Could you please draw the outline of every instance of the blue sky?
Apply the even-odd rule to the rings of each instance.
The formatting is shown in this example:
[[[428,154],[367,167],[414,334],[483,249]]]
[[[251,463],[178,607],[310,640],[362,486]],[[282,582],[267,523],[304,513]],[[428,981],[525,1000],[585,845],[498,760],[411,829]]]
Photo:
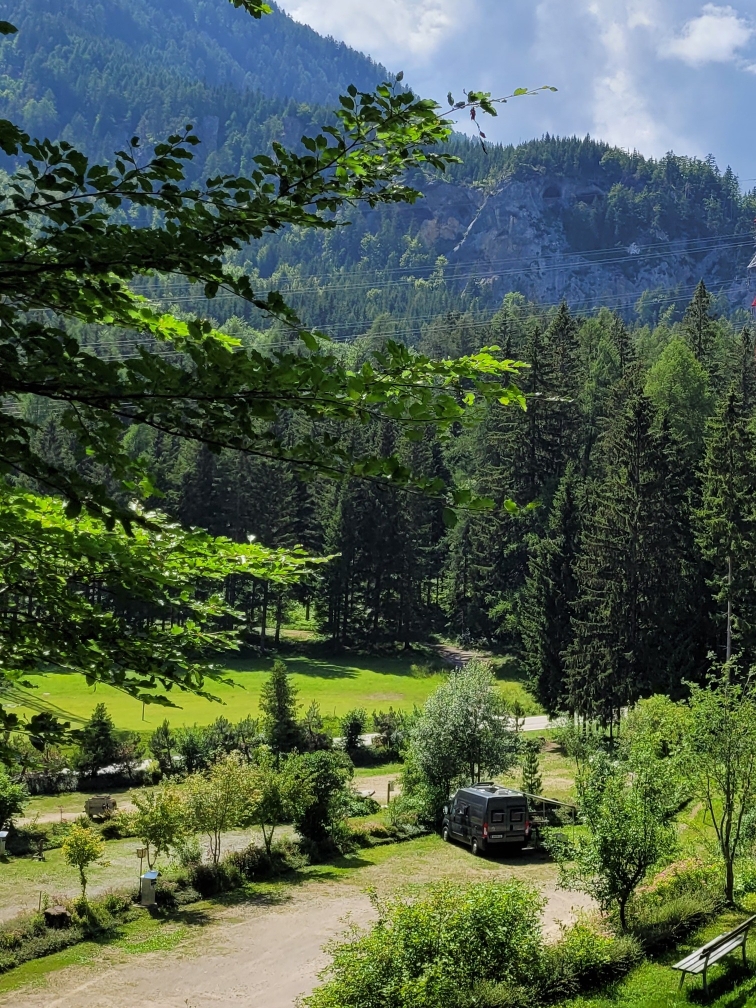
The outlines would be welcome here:
[[[739,0],[731,5],[690,0],[278,0],[292,16],[369,54],[393,70],[404,69],[407,81],[416,91],[441,99],[450,89],[456,96],[466,87],[506,94],[518,86],[556,85],[560,92],[513,101],[502,108],[498,119],[483,126],[488,136],[504,142],[524,140],[545,133],[590,135],[656,157],[668,151],[702,157],[712,153],[722,169],[730,163],[748,189],[756,185],[756,0]]]

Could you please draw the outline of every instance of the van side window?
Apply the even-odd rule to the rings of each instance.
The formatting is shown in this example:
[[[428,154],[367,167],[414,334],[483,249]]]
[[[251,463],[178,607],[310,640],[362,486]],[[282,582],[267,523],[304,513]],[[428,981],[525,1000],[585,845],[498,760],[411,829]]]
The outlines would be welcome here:
[[[505,822],[505,814],[504,810],[499,810],[497,811],[492,811],[491,816],[491,823],[501,823]]]

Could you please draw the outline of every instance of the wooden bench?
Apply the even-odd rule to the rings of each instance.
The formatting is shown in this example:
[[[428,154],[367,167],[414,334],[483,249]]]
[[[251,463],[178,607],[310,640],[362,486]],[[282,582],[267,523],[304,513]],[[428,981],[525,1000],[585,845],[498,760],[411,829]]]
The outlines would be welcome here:
[[[675,964],[672,968],[681,971],[681,988],[687,974],[703,974],[704,993],[708,994],[707,970],[709,966],[717,962],[738,948],[742,948],[743,962],[746,963],[746,943],[749,930],[756,919],[755,914],[732,930],[715,938],[702,947],[696,950]]]

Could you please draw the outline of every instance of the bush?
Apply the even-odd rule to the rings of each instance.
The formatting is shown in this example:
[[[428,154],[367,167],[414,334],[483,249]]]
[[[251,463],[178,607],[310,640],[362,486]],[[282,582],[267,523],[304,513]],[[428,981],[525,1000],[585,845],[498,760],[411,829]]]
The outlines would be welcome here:
[[[540,974],[536,986],[541,999],[547,1001],[554,1001],[575,995],[582,991],[608,983],[625,974],[642,959],[643,953],[640,943],[632,935],[614,936],[601,931],[588,918],[581,918],[571,926],[563,928],[561,940],[544,948]]]
[[[524,978],[528,980],[537,972],[541,951],[540,912],[543,903],[536,892],[519,882],[470,884],[462,886],[443,884],[412,902],[396,898],[378,906],[380,921],[367,931],[353,930],[346,940],[331,945],[332,962],[323,975],[327,980],[302,1002],[309,1008],[363,1008],[368,1005],[379,1005],[383,1008],[468,1008],[473,987],[482,982]]]
[[[71,914],[71,927],[51,928],[47,926],[42,913],[20,916],[7,922],[0,926],[0,973],[5,972],[25,962],[55,953],[78,943],[90,937],[111,933],[135,912],[129,897],[122,893],[111,892],[91,903],[80,899],[66,904]]]
[[[639,888],[629,908],[628,921],[630,930],[648,950],[662,948],[675,943],[718,912],[722,905],[721,868],[694,858],[671,863],[646,885]]]
[[[361,795],[356,791],[349,789],[346,794],[344,802],[344,812],[349,817],[358,817],[362,816],[373,815],[381,811],[381,804],[371,796]]]
[[[736,866],[735,881],[735,893],[739,897],[756,892],[756,859],[750,858],[746,858],[738,862]]]
[[[105,819],[103,823],[99,826],[99,831],[103,839],[108,840],[122,839],[137,836],[135,828],[135,817],[133,813],[121,812],[116,812]]]

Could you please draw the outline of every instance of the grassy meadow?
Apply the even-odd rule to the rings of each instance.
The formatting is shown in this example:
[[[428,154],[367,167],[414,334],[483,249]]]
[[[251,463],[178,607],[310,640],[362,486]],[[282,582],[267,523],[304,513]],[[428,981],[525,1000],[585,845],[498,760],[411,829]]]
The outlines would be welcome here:
[[[151,733],[166,717],[174,727],[210,723],[221,715],[235,722],[248,715],[257,716],[261,688],[272,664],[272,657],[228,660],[226,674],[231,684],[209,682],[207,688],[219,702],[176,691],[169,694],[176,708],[143,704],[111,687],[100,685],[89,687],[81,675],[59,674],[27,677],[36,686],[35,695],[78,718],[87,719],[98,702],[105,703],[118,728]],[[409,710],[423,702],[444,680],[443,673],[424,675],[413,671],[412,666],[423,662],[418,656],[404,657],[295,655],[286,659],[303,711],[315,700],[325,718],[340,717],[353,708],[364,708],[369,712],[389,708]],[[540,714],[540,708],[518,677],[514,664],[509,664],[500,683],[501,692],[509,702],[520,701],[528,714]]]

